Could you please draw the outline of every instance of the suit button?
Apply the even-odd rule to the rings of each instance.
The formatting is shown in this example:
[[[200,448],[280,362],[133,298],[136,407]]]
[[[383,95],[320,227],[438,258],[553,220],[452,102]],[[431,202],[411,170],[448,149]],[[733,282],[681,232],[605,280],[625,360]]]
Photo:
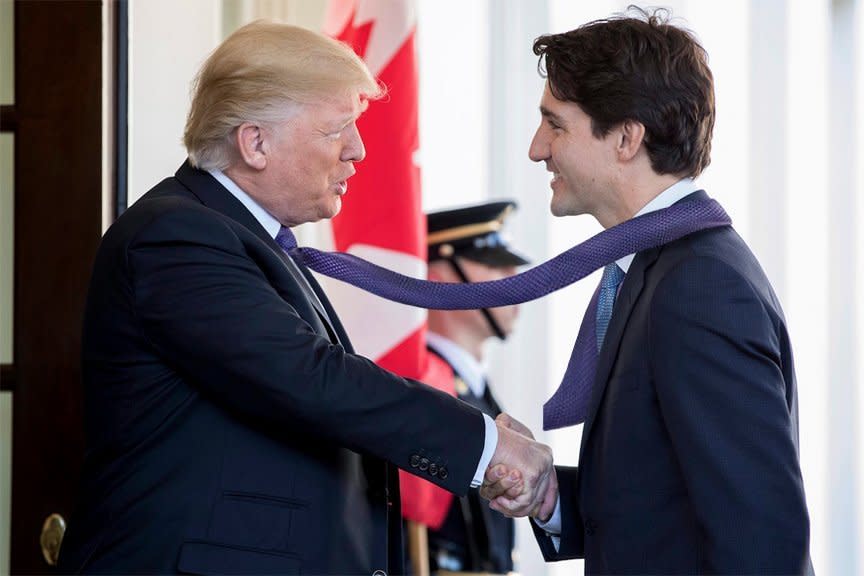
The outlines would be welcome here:
[[[420,462],[420,456],[415,454],[411,456],[410,461],[410,466],[414,468],[417,468]]]
[[[597,527],[596,523],[594,523],[591,519],[587,519],[584,524],[585,528],[585,534],[590,536],[595,534]]]
[[[375,570],[372,574],[372,576],[387,576],[387,574],[385,571],[381,570]]]
[[[438,477],[443,480],[447,478],[448,474],[448,471],[446,467],[442,466],[441,466],[438,471]]]
[[[428,471],[430,475],[435,476],[438,474],[439,469],[437,464],[433,463],[431,463]]]
[[[426,471],[429,467],[430,463],[428,459],[426,458],[421,458],[420,461],[419,465],[419,469],[422,471]]]

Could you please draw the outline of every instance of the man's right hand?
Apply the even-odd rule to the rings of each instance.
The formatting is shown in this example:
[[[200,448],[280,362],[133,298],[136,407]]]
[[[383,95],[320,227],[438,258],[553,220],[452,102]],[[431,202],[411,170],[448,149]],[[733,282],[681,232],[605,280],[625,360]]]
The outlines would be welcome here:
[[[546,502],[550,492],[557,493],[557,478],[554,471],[552,453],[550,448],[517,431],[521,425],[514,420],[511,422],[500,418],[495,421],[499,432],[498,444],[491,461],[481,493],[485,497],[494,492],[495,498],[493,508],[510,517],[533,516],[548,517]],[[490,483],[495,483],[496,487],[490,491]]]

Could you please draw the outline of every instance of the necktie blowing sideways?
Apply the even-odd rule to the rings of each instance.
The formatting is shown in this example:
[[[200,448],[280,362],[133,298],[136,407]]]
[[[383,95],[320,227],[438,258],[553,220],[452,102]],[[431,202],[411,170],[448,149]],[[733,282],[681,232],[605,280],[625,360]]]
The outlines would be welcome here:
[[[716,200],[706,199],[679,202],[670,207],[636,217],[605,230],[578,245],[539,265],[514,276],[499,280],[465,284],[433,282],[402,275],[349,254],[324,252],[311,248],[297,246],[296,239],[289,228],[283,226],[276,238],[280,246],[296,261],[323,275],[345,282],[389,300],[423,308],[448,310],[490,308],[518,304],[537,299],[570,285],[600,268],[625,256],[668,243],[701,230],[731,225],[731,219]],[[593,351],[593,360],[596,364],[595,336],[593,330],[583,338],[580,330],[563,382],[544,409],[545,429],[556,428],[584,421],[584,409],[574,407],[573,402],[586,405],[591,390],[569,385],[580,377],[574,373],[581,371],[586,374],[589,382],[593,378],[587,352],[580,349],[580,339],[589,342]]]

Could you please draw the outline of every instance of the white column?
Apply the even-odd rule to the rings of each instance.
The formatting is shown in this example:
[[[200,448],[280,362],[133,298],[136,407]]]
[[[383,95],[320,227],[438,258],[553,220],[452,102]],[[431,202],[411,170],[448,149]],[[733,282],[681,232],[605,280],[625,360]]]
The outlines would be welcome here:
[[[769,277],[781,301],[786,302],[786,255],[787,225],[786,221],[787,151],[785,144],[788,139],[787,126],[788,49],[787,42],[787,12],[785,0],[765,0],[750,3],[749,52],[749,146],[755,157],[750,167],[749,175],[745,172],[741,173],[742,180],[749,179],[750,197],[749,214],[753,227],[748,229],[751,246]]]
[[[859,526],[856,519],[862,479],[856,464],[861,427],[856,418],[860,381],[856,372],[857,355],[861,353],[861,336],[856,327],[857,312],[861,305],[855,294],[860,291],[860,278],[856,277],[856,200],[861,191],[856,188],[856,166],[862,161],[855,120],[860,114],[860,95],[857,91],[854,47],[856,22],[854,0],[833,0],[831,4],[829,103],[830,124],[827,189],[824,200],[828,203],[829,227],[827,263],[829,268],[828,328],[831,340],[828,349],[828,441],[830,489],[829,512],[831,522],[828,538],[829,572],[836,574],[860,574]]]
[[[785,202],[773,207],[768,202],[761,205],[762,213],[754,215],[754,222],[767,222],[767,229],[775,218],[786,218],[780,235],[772,241],[784,252],[784,275],[786,283],[780,294],[785,310],[794,349],[799,397],[801,464],[811,521],[811,554],[817,573],[837,573],[832,565],[830,495],[836,479],[831,477],[829,390],[833,387],[828,368],[828,352],[837,343],[829,329],[830,268],[829,157],[833,152],[829,135],[829,57],[830,5],[827,0],[790,0],[784,12],[780,5],[754,22],[756,37],[766,33],[772,21],[786,21],[785,55],[787,104],[782,121],[787,128],[776,132],[776,125],[765,126],[759,116],[754,116],[754,132],[765,135],[753,149],[766,159],[785,151],[786,159],[785,171],[778,169],[776,175],[782,180],[773,185],[788,192]],[[763,83],[761,87],[772,99],[772,106],[783,106],[772,98],[785,89],[783,85],[771,86]],[[761,78],[769,73],[758,62],[758,49],[754,45],[754,76]],[[765,185],[770,188],[771,173],[767,173]],[[772,110],[763,110],[763,114],[774,115]],[[775,249],[766,245],[773,258]]]
[[[496,198],[512,198],[519,202],[519,210],[509,229],[515,245],[539,262],[549,255],[545,232],[551,218],[548,208],[548,178],[543,167],[530,162],[527,155],[529,144],[539,118],[537,110],[544,85],[536,70],[537,59],[532,52],[533,39],[549,31],[548,0],[526,2],[519,0],[489,0],[490,64],[488,69],[489,99],[486,109],[489,119],[488,139],[490,196]],[[553,372],[547,356],[550,344],[549,323],[549,300],[546,299],[523,305],[517,329],[505,347],[493,346],[489,354],[491,377],[498,387],[503,405],[542,438],[541,406],[547,395],[546,386]],[[547,574],[547,568],[532,535],[528,520],[517,520],[518,571],[523,574]]]
[[[864,393],[860,389],[864,382],[864,306],[860,301],[864,295],[864,234],[859,228],[864,222],[864,162],[860,161],[864,144],[864,107],[861,100],[864,95],[864,0],[855,0],[854,5],[855,16],[854,43],[853,49],[854,53],[855,99],[855,113],[849,124],[856,135],[857,160],[853,164],[857,169],[853,196],[854,204],[850,209],[855,215],[856,226],[854,239],[855,253],[851,263],[856,284],[855,299],[857,303],[855,316],[857,341],[855,356],[857,365],[853,373],[856,380],[857,402],[854,433],[856,445],[857,465],[857,519],[857,539],[852,545],[857,551],[857,572],[864,572],[864,485],[864,425],[859,421],[864,414]]]

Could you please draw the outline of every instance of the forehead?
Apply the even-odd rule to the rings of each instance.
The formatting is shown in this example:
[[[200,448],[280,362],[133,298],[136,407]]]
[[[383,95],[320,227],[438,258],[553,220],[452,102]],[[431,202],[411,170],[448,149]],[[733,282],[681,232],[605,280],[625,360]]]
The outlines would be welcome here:
[[[329,96],[311,104],[305,105],[305,113],[309,118],[319,120],[323,122],[335,122],[348,123],[360,116],[368,106],[368,100],[358,93],[352,93],[339,96]]]

